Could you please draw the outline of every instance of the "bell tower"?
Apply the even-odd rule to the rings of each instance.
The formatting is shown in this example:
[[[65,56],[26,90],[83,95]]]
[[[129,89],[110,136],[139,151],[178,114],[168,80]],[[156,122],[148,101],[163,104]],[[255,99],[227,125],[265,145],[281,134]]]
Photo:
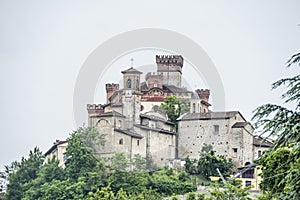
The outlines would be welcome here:
[[[140,83],[140,75],[143,73],[139,71],[132,67],[128,69],[121,72],[123,75],[123,84],[122,101],[123,105],[122,114],[126,117],[125,122],[125,127],[128,129],[132,129],[134,124],[139,124],[140,122],[140,115],[139,117],[141,105],[140,100],[141,100]]]

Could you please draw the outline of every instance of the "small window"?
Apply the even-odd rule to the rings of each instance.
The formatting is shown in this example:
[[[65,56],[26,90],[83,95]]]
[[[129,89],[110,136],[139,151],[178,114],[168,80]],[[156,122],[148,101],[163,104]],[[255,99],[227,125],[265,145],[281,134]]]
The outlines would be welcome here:
[[[196,104],[194,102],[192,106],[194,107],[192,107],[193,111],[191,112],[195,113],[196,111]]]
[[[137,140],[137,146],[139,146],[140,142],[141,141]]]
[[[236,153],[237,153],[238,149],[237,148],[233,148],[233,152]]]
[[[214,131],[217,135],[219,132],[219,125],[214,125]]]
[[[260,149],[258,152],[258,157],[261,157],[262,155],[262,153]]]
[[[251,186],[251,181],[246,181],[245,184],[246,188],[248,186]]]
[[[119,144],[122,145],[123,145],[123,139],[121,139],[123,138],[119,139]]]

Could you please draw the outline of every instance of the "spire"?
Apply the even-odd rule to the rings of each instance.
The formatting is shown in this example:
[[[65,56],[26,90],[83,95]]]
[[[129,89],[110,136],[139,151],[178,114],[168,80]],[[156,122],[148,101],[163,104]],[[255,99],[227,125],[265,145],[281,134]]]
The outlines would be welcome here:
[[[133,68],[133,64],[134,60],[133,58],[130,59],[131,63],[131,68]]]

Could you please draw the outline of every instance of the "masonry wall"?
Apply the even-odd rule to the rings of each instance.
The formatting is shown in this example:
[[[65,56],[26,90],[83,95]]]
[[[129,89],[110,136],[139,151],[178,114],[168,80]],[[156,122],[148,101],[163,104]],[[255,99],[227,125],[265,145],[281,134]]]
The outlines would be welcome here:
[[[205,144],[212,146],[217,155],[223,155],[227,157],[227,158],[231,158],[236,166],[243,166],[247,162],[253,160],[253,136],[242,128],[232,128],[234,123],[244,121],[239,115],[237,115],[228,119],[217,119],[197,120],[179,121],[178,140],[178,154],[179,158],[183,159],[188,156],[194,159],[198,159],[202,149]]]
[[[230,124],[229,125],[229,120],[225,120],[219,119],[221,120],[197,120],[181,121],[179,124],[179,134],[178,138],[179,144],[178,148],[179,154],[179,158],[184,158],[188,156],[192,158],[198,159],[201,152],[202,148],[205,144],[211,145],[218,155],[223,155],[228,156],[229,149],[228,144],[230,140],[229,128]],[[219,126],[219,130],[218,133],[215,129],[215,126]]]

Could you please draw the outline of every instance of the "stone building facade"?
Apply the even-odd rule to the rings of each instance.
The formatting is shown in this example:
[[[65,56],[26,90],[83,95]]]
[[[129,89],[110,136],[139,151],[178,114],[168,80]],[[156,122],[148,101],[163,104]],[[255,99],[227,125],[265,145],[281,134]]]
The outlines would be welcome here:
[[[157,71],[146,73],[144,82],[141,78],[143,73],[132,67],[121,72],[123,75],[123,87],[116,83],[108,83],[105,85],[106,93],[106,100],[105,104],[87,104],[88,118],[88,126],[96,127],[100,133],[106,134],[106,142],[104,147],[99,148],[99,154],[106,157],[110,157],[117,151],[125,152],[129,159],[133,158],[135,154],[139,154],[144,157],[151,158],[157,164],[162,166],[169,164],[176,159],[181,160],[187,157],[198,159],[203,147],[207,145],[211,145],[218,155],[223,155],[231,159],[237,167],[241,167],[257,158],[267,149],[272,145],[270,142],[264,141],[257,137],[253,136],[253,128],[238,111],[218,112],[214,112],[209,109],[211,105],[209,102],[210,90],[206,89],[197,89],[193,92],[182,86],[182,79],[183,57],[179,55],[156,56]],[[178,118],[178,133],[175,132],[175,124],[168,121],[167,116],[159,112],[158,108],[165,99],[173,94],[179,98],[188,99],[190,102],[190,112],[184,114]]]
[[[155,109],[151,108],[146,112],[141,113],[142,105],[142,94],[140,81],[142,72],[132,68],[122,71],[123,77],[123,87],[121,90],[118,84],[106,84],[107,98],[107,104],[103,105],[87,105],[88,115],[88,125],[95,127],[102,133],[106,135],[106,141],[104,146],[98,153],[104,156],[110,157],[117,151],[123,152],[127,155],[129,159],[133,158],[135,154],[139,154],[144,157],[152,159],[156,164],[163,166],[171,160],[175,160],[175,140],[176,134],[174,130],[174,124],[168,121],[166,116]]]

